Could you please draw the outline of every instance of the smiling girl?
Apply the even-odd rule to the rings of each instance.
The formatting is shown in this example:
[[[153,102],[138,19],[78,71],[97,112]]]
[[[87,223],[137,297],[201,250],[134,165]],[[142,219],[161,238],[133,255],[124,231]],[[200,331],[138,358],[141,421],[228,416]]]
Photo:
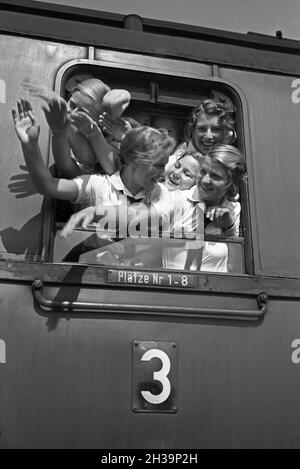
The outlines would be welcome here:
[[[200,166],[200,162],[203,158],[201,154],[197,152],[186,152],[175,161],[173,165],[168,165],[165,174],[165,179],[164,183],[167,188],[171,191],[176,190],[187,190],[196,184],[198,171]]]

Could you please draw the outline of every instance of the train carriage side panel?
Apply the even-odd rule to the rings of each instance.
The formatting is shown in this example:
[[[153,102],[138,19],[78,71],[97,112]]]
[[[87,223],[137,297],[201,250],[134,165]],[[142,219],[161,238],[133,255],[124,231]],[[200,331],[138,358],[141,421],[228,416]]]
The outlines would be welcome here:
[[[1,112],[0,117],[1,141],[1,183],[0,187],[1,195],[0,248],[0,257],[4,258],[27,259],[39,259],[42,253],[43,205],[43,197],[38,194],[26,169],[20,143],[15,134],[11,114],[11,108],[16,106],[16,100],[29,95],[21,87],[23,79],[35,80],[53,89],[55,77],[58,69],[64,62],[73,59],[87,57],[87,47],[67,45],[34,39],[24,38],[5,35],[0,35],[1,54],[0,75],[0,100]],[[49,165],[49,133],[41,107],[39,99],[33,97],[32,101],[41,124],[40,143],[43,155]]]
[[[1,285],[2,310],[0,318],[1,339],[6,343],[6,363],[0,365],[1,392],[1,448],[217,448],[298,447],[300,440],[298,428],[299,405],[300,363],[291,358],[299,355],[299,349],[291,347],[300,328],[300,319],[293,302],[272,301],[269,306],[269,312],[262,324],[250,324],[233,321],[143,318],[129,314],[122,317],[111,314],[77,314],[58,312],[45,313],[32,305],[32,295],[28,285]],[[170,356],[171,367],[178,367],[178,381],[170,385],[176,386],[175,413],[141,413],[133,411],[132,402],[133,389],[132,372],[140,365],[133,360],[132,350],[134,341],[158,341],[176,343],[178,356]],[[117,294],[125,301],[140,301],[140,295],[127,292],[82,289],[79,299],[98,301],[102,298],[112,301]],[[145,303],[155,304],[184,305],[183,295],[163,292],[149,293],[145,292]],[[189,295],[189,304],[196,307],[199,301],[209,307],[216,308],[216,299],[209,296]],[[236,307],[237,303],[227,298],[219,298],[218,306]],[[243,307],[254,308],[254,301],[243,301]],[[57,296],[57,289],[47,289],[47,296]],[[70,293],[66,287],[61,287],[65,299]],[[159,361],[155,369],[162,368]]]
[[[248,160],[249,185],[251,190],[252,228],[256,240],[255,246],[256,268],[256,274],[276,276],[299,277],[300,271],[300,251],[298,243],[300,228],[299,206],[300,198],[298,175],[300,170],[299,150],[300,146],[299,134],[300,108],[298,103],[299,83],[297,77],[280,74],[268,74],[221,68],[220,75],[238,85],[244,92],[248,106],[251,143]]]
[[[293,77],[220,67],[179,59],[170,74],[187,75],[192,67],[198,67],[200,79],[218,81],[217,73],[243,95],[245,147],[249,170],[249,208],[252,226],[246,228],[253,236],[254,274],[227,275],[196,273],[193,288],[187,288],[108,283],[109,271],[107,267],[38,262],[30,264],[29,259],[40,259],[43,246],[42,197],[36,194],[29,195],[28,182],[18,167],[23,163],[20,145],[14,133],[9,110],[21,93],[20,84],[26,76],[33,77],[53,88],[59,70],[71,60],[92,58],[109,62],[119,54],[120,62],[128,66],[129,58],[120,52],[99,49],[88,53],[88,47],[68,45],[6,35],[1,37],[4,57],[0,67],[1,134],[5,136],[1,163],[2,256],[12,260],[0,265],[0,384],[0,448],[7,448],[276,448],[295,448],[300,446],[299,417],[300,356],[299,275],[299,253],[297,241],[300,226],[297,207],[299,157],[298,107],[291,99]],[[146,388],[157,393],[157,382],[161,382],[163,391],[169,382],[161,373],[156,381],[153,374],[169,361],[171,371],[169,375],[172,400],[166,411],[135,399]],[[41,147],[49,164],[49,133],[42,112],[37,110],[41,123]],[[144,374],[143,347],[151,342],[154,353],[151,370]],[[100,305],[97,311],[72,311],[73,302]],[[263,290],[270,296],[266,309],[258,308],[256,297]],[[38,299],[44,296],[55,302],[53,310],[43,308]],[[44,291],[38,296],[39,287],[32,290],[32,280],[44,280]],[[13,174],[18,185],[9,191],[7,185]],[[161,67],[167,69],[171,62],[160,56]],[[157,355],[157,348],[166,346],[165,355]],[[266,53],[261,53],[259,64],[262,69]],[[132,53],[130,61],[140,57]],[[233,318],[227,311],[238,313]],[[209,50],[217,46],[211,42]]]

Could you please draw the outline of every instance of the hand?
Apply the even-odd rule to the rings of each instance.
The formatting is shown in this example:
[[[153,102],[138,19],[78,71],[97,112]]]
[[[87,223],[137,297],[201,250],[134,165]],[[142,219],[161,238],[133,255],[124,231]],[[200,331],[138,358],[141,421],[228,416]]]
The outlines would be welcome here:
[[[54,133],[61,132],[65,132],[70,123],[69,120],[66,101],[60,96],[53,93],[52,99],[48,100],[46,105],[42,106],[45,116],[49,126]]]
[[[212,222],[213,222],[219,227],[223,229],[227,229],[229,227],[233,224],[232,212],[228,207],[216,206],[211,206],[206,209],[205,216]]]
[[[49,126],[53,132],[64,131],[68,124],[67,109],[67,105],[65,100],[59,95],[46,86],[28,78],[25,78],[22,83],[22,86],[25,91],[28,91],[31,96],[38,97],[45,101],[46,105],[42,106],[47,121]]]
[[[61,229],[60,235],[62,238],[66,238],[71,235],[76,227],[80,225],[83,229],[87,229],[88,224],[90,224],[93,220],[96,212],[96,208],[95,206],[91,206],[84,209],[72,215],[62,230]]]
[[[22,99],[17,101],[17,106],[18,112],[14,107],[12,110],[12,115],[14,122],[15,126],[15,130],[18,137],[22,144],[29,144],[36,145],[38,142],[40,127],[30,102],[27,100],[22,98]]]
[[[110,116],[105,112],[99,117],[99,126],[103,132],[108,136],[108,141],[115,141],[121,143],[124,137],[127,130],[126,123],[120,118],[115,119]]]
[[[26,166],[20,165],[19,167],[23,172],[10,177],[10,182],[8,186],[9,191],[14,194],[16,198],[22,198],[30,196],[37,193],[37,190],[34,184]]]
[[[78,111],[76,108],[70,115],[70,120],[71,124],[73,124],[80,133],[84,135],[88,138],[92,138],[95,137],[100,130],[97,125],[95,121],[86,113],[82,111]]]
[[[130,93],[126,90],[122,89],[113,89],[106,93],[103,98],[102,105],[105,110],[113,119],[120,117],[121,115],[128,106],[130,102],[131,97]]]
[[[21,87],[31,95],[29,96],[37,97],[42,99],[47,103],[51,102],[53,98],[57,96],[56,93],[49,88],[45,85],[38,82],[29,78],[24,78]]]

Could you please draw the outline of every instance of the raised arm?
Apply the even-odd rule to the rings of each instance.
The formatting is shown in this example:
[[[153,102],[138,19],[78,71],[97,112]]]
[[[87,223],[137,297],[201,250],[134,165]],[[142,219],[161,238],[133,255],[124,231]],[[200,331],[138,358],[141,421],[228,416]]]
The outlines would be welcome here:
[[[100,163],[106,174],[113,174],[116,169],[115,159],[116,161],[116,149],[107,142],[101,130],[95,121],[83,111],[72,112],[72,122],[77,128],[81,134],[85,136],[90,145],[93,152],[94,158],[96,160]]]
[[[27,168],[36,187],[39,193],[56,198],[73,201],[76,199],[78,191],[76,183],[72,180],[53,178],[43,160],[38,142],[40,127],[30,102],[24,99],[17,101],[17,110],[12,108],[12,114],[15,126],[16,133],[21,143],[24,156]]]
[[[80,169],[75,161],[71,156],[71,150],[69,140],[71,131],[71,127],[67,111],[67,105],[64,99],[60,95],[53,94],[51,99],[48,100],[46,105],[42,106],[47,121],[52,132],[52,153],[59,172],[60,176],[70,179],[80,175]]]
[[[74,160],[71,156],[69,141],[70,125],[67,110],[67,105],[64,99],[58,94],[43,84],[29,78],[25,78],[22,83],[22,88],[32,96],[37,97],[43,100],[45,104],[41,106],[44,111],[46,119],[52,132],[52,153],[59,172],[60,176],[70,179],[80,175],[80,169]]]

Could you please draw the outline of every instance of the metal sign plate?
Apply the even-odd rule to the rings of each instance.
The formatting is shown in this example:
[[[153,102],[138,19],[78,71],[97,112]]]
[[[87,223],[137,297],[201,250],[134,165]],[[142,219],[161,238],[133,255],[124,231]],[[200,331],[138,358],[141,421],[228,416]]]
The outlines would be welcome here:
[[[177,345],[173,342],[165,342],[143,341],[137,340],[133,342],[132,377],[132,410],[135,412],[168,412],[173,413],[177,412],[177,366],[178,362],[177,357]]]
[[[138,286],[154,286],[165,287],[188,288],[196,288],[197,284],[197,277],[195,274],[191,274],[169,273],[165,272],[143,271],[135,271],[119,270],[109,269],[107,279],[108,283],[124,284]]]

